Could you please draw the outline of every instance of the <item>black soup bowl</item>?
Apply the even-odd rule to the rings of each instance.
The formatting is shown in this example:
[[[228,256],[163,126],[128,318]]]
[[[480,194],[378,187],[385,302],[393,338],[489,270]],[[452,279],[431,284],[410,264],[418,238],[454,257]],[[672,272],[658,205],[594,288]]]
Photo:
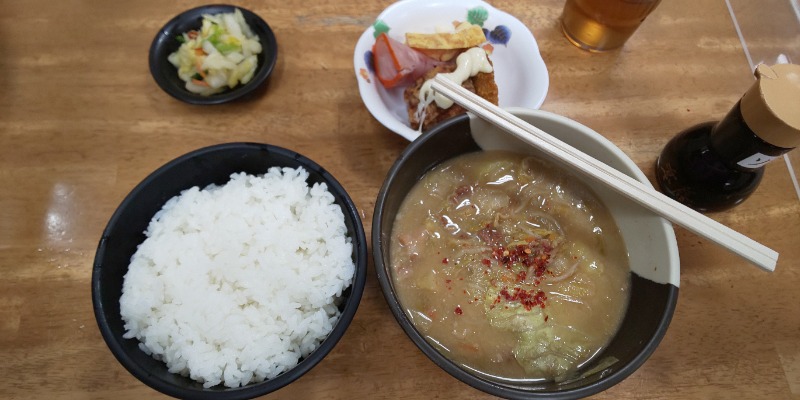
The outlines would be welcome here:
[[[116,359],[134,376],[155,390],[174,397],[193,399],[247,399],[273,392],[296,380],[320,362],[334,347],[343,336],[355,314],[365,286],[367,263],[367,244],[361,220],[357,208],[345,190],[333,176],[315,162],[293,151],[272,145],[252,143],[227,143],[200,149],[184,155],[166,164],[149,175],[130,192],[113,214],[101,237],[94,262],[92,277],[92,298],[96,320],[103,338]],[[235,388],[230,388],[219,385],[208,388],[190,378],[169,372],[165,363],[155,359],[141,350],[137,339],[124,339],[124,322],[120,314],[120,298],[122,294],[123,281],[133,254],[146,237],[144,233],[150,221],[169,199],[194,186],[204,188],[211,184],[224,185],[233,173],[242,172],[254,175],[266,173],[269,168],[276,167],[304,168],[309,174],[306,184],[324,183],[342,211],[347,232],[352,244],[352,259],[355,265],[355,272],[351,286],[344,291],[338,305],[341,315],[329,334],[315,350],[291,369],[272,379]]]
[[[372,250],[377,276],[385,298],[394,317],[413,343],[438,366],[459,380],[489,394],[513,399],[574,399],[596,394],[620,382],[639,368],[655,350],[665,334],[677,303],[679,276],[679,258],[674,232],[669,222],[634,204],[622,196],[572,171],[569,167],[549,158],[540,151],[470,114],[465,114],[443,122],[424,133],[406,148],[389,171],[377,198],[372,225]],[[608,345],[564,381],[539,381],[523,382],[499,379],[476,373],[450,360],[446,354],[437,350],[413,324],[398,296],[392,276],[391,247],[393,225],[405,196],[424,174],[445,160],[482,149],[489,150],[496,149],[523,152],[560,166],[592,188],[609,210],[619,229],[628,251],[631,273],[629,304],[619,329]],[[622,151],[596,132],[570,119],[543,111],[514,108],[510,112],[574,147],[645,184],[650,185],[645,175]]]
[[[159,31],[152,42],[149,53],[149,66],[151,74],[158,85],[172,97],[190,104],[203,105],[210,105],[226,103],[243,97],[251,93],[264,84],[272,72],[276,64],[278,51],[276,37],[268,24],[256,14],[244,8],[231,5],[216,4],[203,6],[188,10],[174,17],[163,27]],[[180,34],[201,28],[204,14],[232,13],[235,9],[239,9],[248,25],[254,34],[258,36],[262,47],[262,52],[257,55],[258,65],[253,78],[245,84],[241,84],[217,94],[205,96],[188,91],[185,87],[185,83],[178,75],[177,68],[168,61],[167,57],[172,53],[178,50],[181,44],[177,38]]]

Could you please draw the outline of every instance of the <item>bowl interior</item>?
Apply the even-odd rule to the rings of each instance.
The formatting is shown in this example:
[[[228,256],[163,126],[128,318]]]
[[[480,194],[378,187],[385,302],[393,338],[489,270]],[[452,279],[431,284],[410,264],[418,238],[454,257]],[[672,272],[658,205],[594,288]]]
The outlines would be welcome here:
[[[513,398],[545,397],[550,398],[573,398],[586,396],[607,389],[632,373],[652,354],[666,331],[677,301],[679,260],[672,227],[668,222],[647,212],[614,192],[587,181],[613,214],[628,249],[632,272],[630,302],[619,331],[602,353],[583,366],[575,378],[559,384],[550,382],[528,385],[517,385],[490,380],[470,373],[450,361],[429,344],[413,326],[397,298],[391,276],[389,245],[395,216],[405,196],[424,173],[443,161],[458,155],[482,149],[511,149],[545,156],[529,146],[501,132],[473,137],[472,131],[495,129],[479,119],[465,115],[447,121],[427,132],[408,146],[391,169],[379,194],[373,219],[372,241],[376,272],[385,297],[395,317],[413,342],[434,362],[455,377],[479,389],[498,396]],[[544,111],[513,109],[513,113],[566,142],[640,181],[647,182],[646,177],[625,154],[597,133],[573,121]]]
[[[228,5],[209,5],[192,9],[178,15],[168,22],[156,35],[151,45],[149,56],[149,62],[151,73],[159,86],[170,95],[177,99],[193,104],[219,104],[237,99],[253,91],[266,80],[274,68],[277,58],[277,44],[275,36],[268,24],[260,17],[254,13],[244,8]],[[175,38],[187,31],[198,29],[202,26],[202,15],[207,14],[228,13],[233,12],[237,7],[242,13],[245,20],[255,34],[259,36],[263,51],[257,55],[258,63],[256,73],[248,83],[210,96],[202,96],[185,90],[185,82],[181,80],[175,67],[167,60],[168,56],[179,48],[181,43]]]
[[[113,215],[101,238],[94,262],[92,281],[92,292],[95,315],[104,340],[120,363],[140,380],[159,391],[179,398],[200,398],[231,399],[250,398],[276,390],[296,379],[318,363],[335,345],[345,332],[357,309],[365,284],[367,259],[366,240],[361,221],[354,204],[339,183],[326,171],[314,162],[295,152],[270,145],[250,143],[231,143],[198,150],[172,161],[154,172],[132,190]],[[214,387],[206,389],[199,383],[168,371],[164,363],[156,360],[139,349],[137,339],[123,339],[124,329],[119,303],[123,281],[132,255],[145,239],[144,231],[155,213],[172,197],[191,187],[226,183],[233,172],[246,172],[252,174],[263,174],[272,166],[303,167],[309,172],[308,184],[325,182],[343,212],[347,229],[353,244],[352,257],[356,266],[353,284],[345,292],[340,306],[341,316],[326,340],[312,353],[292,369],[274,379],[237,388]]]

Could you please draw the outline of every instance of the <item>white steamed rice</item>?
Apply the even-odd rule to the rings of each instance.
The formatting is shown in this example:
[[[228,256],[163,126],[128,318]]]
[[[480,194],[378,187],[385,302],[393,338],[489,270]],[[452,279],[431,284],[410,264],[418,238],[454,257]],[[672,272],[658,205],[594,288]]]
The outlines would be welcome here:
[[[236,387],[272,378],[296,365],[299,359],[309,355],[331,331],[339,316],[336,304],[343,291],[351,284],[355,267],[351,258],[352,244],[346,233],[343,213],[324,184],[306,185],[308,172],[301,168],[295,169],[274,167],[261,177],[237,172],[225,186],[194,187],[169,200],[153,218],[145,232],[147,237],[134,254],[124,281],[120,305],[126,331],[125,338],[137,338],[143,351],[166,363],[170,372],[182,374],[211,387],[221,383],[228,387]]]

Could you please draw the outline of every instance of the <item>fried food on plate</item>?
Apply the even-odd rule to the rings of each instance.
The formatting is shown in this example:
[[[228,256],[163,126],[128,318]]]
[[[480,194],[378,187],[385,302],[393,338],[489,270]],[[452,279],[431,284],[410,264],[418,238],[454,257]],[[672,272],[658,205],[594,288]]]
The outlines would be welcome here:
[[[406,104],[411,129],[426,129],[444,120],[467,111],[440,95],[434,96],[428,81],[438,74],[445,74],[445,77],[486,99],[497,106],[498,102],[498,89],[494,79],[494,69],[486,50],[482,46],[487,42],[482,27],[473,24],[455,22],[455,28],[448,32],[426,33],[405,33],[406,42],[402,43],[389,37],[385,32],[377,36],[372,55],[377,77],[385,88],[405,87],[403,95]]]
[[[453,59],[459,54],[469,48],[479,46],[487,41],[483,30],[479,26],[467,23],[462,23],[456,27],[454,32],[422,33],[406,33],[406,43],[409,47],[422,53],[433,59],[441,61],[448,61]]]
[[[422,33],[414,33],[410,32],[405,34],[406,42],[408,46],[417,50],[422,49],[463,49],[478,46],[486,41],[484,33],[481,27],[467,23],[462,23],[452,32]]]
[[[422,113],[418,113],[420,101],[420,91],[422,86],[427,80],[431,79],[439,73],[449,73],[455,71],[456,65],[452,63],[440,65],[431,70],[423,76],[417,79],[414,85],[406,88],[404,95],[410,125],[412,129],[420,129],[420,122],[422,125],[422,129],[425,130],[436,124],[449,118],[467,112],[464,108],[454,103],[450,108],[441,108],[434,102],[428,103]],[[469,78],[462,83],[462,87],[480,96],[493,104],[498,105],[498,89],[494,79],[494,72],[485,73],[480,72],[474,76]]]

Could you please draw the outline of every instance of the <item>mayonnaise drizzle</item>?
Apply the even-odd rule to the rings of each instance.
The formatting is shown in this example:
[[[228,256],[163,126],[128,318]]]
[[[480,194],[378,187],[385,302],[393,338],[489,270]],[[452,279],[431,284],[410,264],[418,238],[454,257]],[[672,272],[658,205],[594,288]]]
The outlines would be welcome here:
[[[485,50],[478,47],[474,47],[460,54],[456,60],[457,67],[453,72],[436,74],[460,85],[469,78],[475,76],[480,72],[489,73],[493,72],[493,67],[489,61]],[[422,86],[419,93],[420,105],[424,107],[434,101],[439,108],[446,109],[453,105],[453,101],[438,93],[434,94],[431,87],[432,81],[430,78]]]

